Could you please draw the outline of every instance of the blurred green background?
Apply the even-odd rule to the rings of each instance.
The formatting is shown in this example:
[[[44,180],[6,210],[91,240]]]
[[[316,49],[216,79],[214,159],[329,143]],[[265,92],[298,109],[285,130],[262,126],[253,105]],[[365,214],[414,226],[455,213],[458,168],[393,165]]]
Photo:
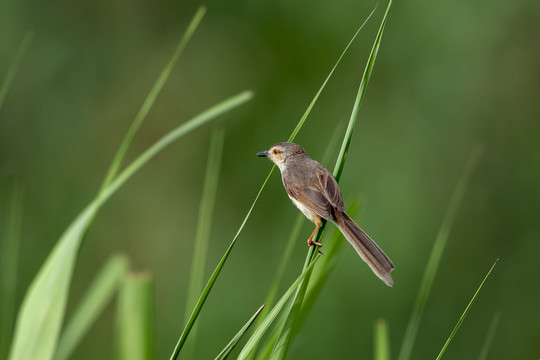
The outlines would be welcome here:
[[[451,195],[475,143],[483,145],[483,154],[455,220],[411,358],[434,358],[494,259],[501,259],[446,354],[449,359],[476,359],[494,313],[501,312],[501,318],[490,359],[532,359],[540,356],[540,240],[540,6],[537,0],[460,2],[397,1],[391,10],[377,61],[359,118],[340,185],[347,203],[359,196],[365,201],[358,222],[395,262],[394,289],[386,288],[347,245],[337,267],[289,353],[291,359],[372,358],[373,322],[381,316],[389,322],[393,358],[397,355],[431,248]],[[156,285],[156,358],[168,358],[182,329],[187,283],[210,135],[213,126],[227,129],[207,270],[208,276],[232,239],[272,164],[254,154],[287,138],[350,38],[375,5],[376,1],[301,1],[207,1],[208,11],[138,135],[128,157],[132,158],[169,130],[218,101],[249,88],[257,94],[253,101],[175,143],[137,174],[99,213],[80,251],[66,316],[110,254],[121,252],[129,255],[134,269],[152,271]],[[24,212],[17,295],[18,302],[65,227],[94,196],[123,136],[199,4],[194,2],[156,1],[17,2],[11,0],[0,2],[0,75],[3,79],[27,30],[35,34],[0,113],[0,222],[5,223],[9,191],[14,180],[24,185]],[[256,207],[201,315],[195,353],[197,359],[213,358],[263,301],[297,213],[286,195],[276,172]],[[381,5],[342,62],[296,140],[314,159],[321,159],[334,128],[347,121],[366,60],[386,3]],[[77,359],[112,358],[115,306],[111,304],[74,354]],[[305,240],[298,241],[284,286],[288,286],[301,271],[306,251]],[[302,232],[307,238],[313,227],[306,221]],[[332,169],[337,151],[326,166]]]

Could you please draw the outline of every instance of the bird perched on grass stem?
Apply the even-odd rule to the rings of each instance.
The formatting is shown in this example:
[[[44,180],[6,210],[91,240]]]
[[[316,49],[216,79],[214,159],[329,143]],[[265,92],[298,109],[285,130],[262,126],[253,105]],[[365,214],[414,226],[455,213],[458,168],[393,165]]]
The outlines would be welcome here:
[[[269,150],[256,153],[260,157],[267,157],[278,166],[281,172],[283,183],[289,197],[299,210],[316,226],[308,241],[309,246],[313,245],[322,246],[320,243],[314,242],[313,238],[322,224],[322,218],[335,224],[361,257],[378,277],[390,287],[394,284],[390,273],[394,268],[392,261],[368,235],[345,213],[343,198],[337,183],[332,174],[319,163],[309,157],[301,146],[290,142],[283,142],[274,145]]]

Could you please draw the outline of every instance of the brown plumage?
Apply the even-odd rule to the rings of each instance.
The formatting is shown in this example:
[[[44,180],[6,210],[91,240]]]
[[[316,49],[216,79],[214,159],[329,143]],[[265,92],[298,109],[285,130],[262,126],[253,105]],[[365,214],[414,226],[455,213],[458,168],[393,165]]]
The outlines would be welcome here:
[[[393,263],[388,257],[378,246],[345,212],[343,198],[338,185],[332,174],[319,163],[309,157],[299,145],[288,142],[274,144],[268,151],[259,152],[258,156],[267,157],[275,163],[281,171],[283,183],[288,195],[293,202],[304,214],[310,220],[317,226],[307,241],[309,245],[314,244],[321,245],[312,241],[313,237],[322,224],[321,217],[334,223],[355,249],[360,256],[370,267],[375,274],[389,286],[394,285],[390,274],[394,267]]]

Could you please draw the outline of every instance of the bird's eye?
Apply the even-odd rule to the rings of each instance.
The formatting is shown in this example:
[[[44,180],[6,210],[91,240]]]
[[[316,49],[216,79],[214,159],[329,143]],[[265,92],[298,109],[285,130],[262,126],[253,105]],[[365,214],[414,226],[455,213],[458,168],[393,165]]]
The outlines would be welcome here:
[[[276,149],[274,149],[273,152],[274,155],[276,155],[280,152]]]

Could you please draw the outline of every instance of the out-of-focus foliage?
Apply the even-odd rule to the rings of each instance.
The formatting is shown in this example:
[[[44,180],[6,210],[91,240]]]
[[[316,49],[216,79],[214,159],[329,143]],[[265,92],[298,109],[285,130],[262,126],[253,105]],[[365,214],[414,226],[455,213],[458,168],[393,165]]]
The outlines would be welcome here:
[[[540,101],[540,33],[538,29],[540,5],[534,0],[496,2],[396,2],[390,13],[378,58],[360,113],[340,185],[346,202],[361,194],[365,202],[359,222],[395,262],[394,289],[385,288],[350,248],[345,248],[339,262],[288,354],[291,359],[312,359],[373,357],[373,322],[382,316],[389,324],[391,354],[397,355],[433,242],[454,187],[475,144],[482,143],[484,150],[455,220],[418,333],[412,358],[435,358],[492,261],[501,259],[446,353],[448,358],[474,358],[479,354],[494,313],[501,312],[489,359],[530,358],[538,355],[540,288],[537,284],[540,223]],[[25,187],[24,213],[17,284],[17,304],[62,231],[96,193],[107,167],[130,123],[199,4],[168,1],[102,2],[4,2],[0,3],[0,82],[4,78],[28,30],[34,35],[0,110],[0,212],[6,213],[11,183],[15,179]],[[222,99],[246,89],[253,89],[257,98],[219,121],[227,133],[214,213],[206,273],[207,278],[229,244],[271,165],[254,154],[286,139],[355,30],[376,4],[343,0],[316,3],[305,1],[207,1],[208,11],[132,145],[128,161],[169,130]],[[127,253],[135,269],[150,269],[155,281],[156,358],[168,357],[184,324],[183,312],[211,128],[206,126],[166,150],[130,181],[98,214],[79,253],[68,305],[68,317],[102,263],[114,252]],[[286,196],[277,172],[265,190],[201,314],[195,353],[199,359],[214,358],[265,298],[297,212]],[[360,77],[384,9],[381,5],[337,70],[296,140],[313,158],[320,159],[336,124],[348,119]],[[113,357],[115,308],[111,304],[73,355],[78,360]],[[305,257],[305,242],[300,240],[292,255],[298,266],[288,269],[281,294],[298,275]],[[303,231],[308,237],[312,228],[306,224]],[[317,335],[318,347],[309,346]]]

